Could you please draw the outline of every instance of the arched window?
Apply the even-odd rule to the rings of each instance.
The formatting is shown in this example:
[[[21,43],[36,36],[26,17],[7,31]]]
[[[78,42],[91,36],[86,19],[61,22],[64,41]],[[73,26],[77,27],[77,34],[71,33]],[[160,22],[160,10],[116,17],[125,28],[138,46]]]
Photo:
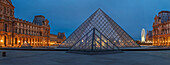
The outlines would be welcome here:
[[[17,44],[17,38],[15,38],[15,44]]]
[[[34,46],[34,40],[33,38],[33,43],[32,43]]]
[[[19,29],[19,33],[21,34],[21,29]]]
[[[23,38],[23,42],[21,44],[25,43],[25,38]]]
[[[42,32],[40,32],[40,36],[42,36]]]
[[[30,38],[30,45],[32,45],[32,42]]]
[[[21,38],[19,38],[19,45],[21,45]]]
[[[38,46],[40,46],[39,39],[38,40]]]
[[[28,42],[28,38],[26,38],[27,44]]]
[[[4,46],[6,46],[6,36],[4,36]]]

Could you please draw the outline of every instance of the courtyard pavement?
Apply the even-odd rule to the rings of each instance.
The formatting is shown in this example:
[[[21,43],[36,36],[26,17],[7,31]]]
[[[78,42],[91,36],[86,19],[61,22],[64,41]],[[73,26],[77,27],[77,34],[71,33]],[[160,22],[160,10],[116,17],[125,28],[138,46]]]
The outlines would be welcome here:
[[[112,54],[102,55],[82,55],[76,54],[66,53],[63,51],[26,51],[4,50],[0,50],[0,65],[170,65],[170,51],[126,51],[123,53]],[[7,53],[7,57],[2,57],[1,53],[2,51],[6,51]]]

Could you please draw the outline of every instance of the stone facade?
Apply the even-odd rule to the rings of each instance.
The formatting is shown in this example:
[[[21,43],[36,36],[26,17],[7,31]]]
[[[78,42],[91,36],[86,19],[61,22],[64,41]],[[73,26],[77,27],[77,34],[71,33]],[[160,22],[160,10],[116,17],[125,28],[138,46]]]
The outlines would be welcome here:
[[[50,40],[50,36],[49,38],[50,32],[50,27],[48,23],[50,22],[43,16],[42,15],[36,16],[35,17],[33,22],[28,22],[28,21],[17,18],[14,17],[14,8],[15,8],[12,4],[10,0],[0,0],[0,47],[21,47],[21,45],[25,42],[29,43],[32,47],[36,47],[49,46]]]
[[[59,32],[57,36],[57,43],[62,43],[66,38],[65,33],[61,33]]]
[[[152,43],[152,31],[147,31],[146,38],[146,42],[144,43]]]
[[[170,11],[163,11],[159,12],[158,16],[156,15],[154,19],[155,21],[153,24],[153,28],[152,33],[153,37],[152,35],[153,41],[153,45],[156,46],[170,46]]]
[[[50,34],[50,46],[52,46],[56,44],[58,45],[57,40],[57,35],[51,34]]]
[[[59,31],[58,35],[50,34],[50,46],[59,46],[66,38],[65,33],[60,33]]]

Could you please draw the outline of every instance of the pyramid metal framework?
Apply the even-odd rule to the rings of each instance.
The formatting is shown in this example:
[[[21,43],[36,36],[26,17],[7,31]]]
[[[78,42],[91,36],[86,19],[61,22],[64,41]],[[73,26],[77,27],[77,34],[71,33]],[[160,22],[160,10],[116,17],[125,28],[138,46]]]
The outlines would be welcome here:
[[[72,51],[120,51],[119,48],[108,39],[100,32],[95,28],[94,28],[91,30],[86,34],[77,42],[68,50]]]
[[[60,44],[59,48],[69,48],[71,47],[84,36],[84,35],[88,33],[88,31],[94,28],[96,28],[100,32],[110,40],[110,42],[114,43],[117,47],[139,47],[139,46],[125,31],[115,22],[107,15],[99,8],[95,13],[94,13],[83,23],[67,38],[62,44]]]

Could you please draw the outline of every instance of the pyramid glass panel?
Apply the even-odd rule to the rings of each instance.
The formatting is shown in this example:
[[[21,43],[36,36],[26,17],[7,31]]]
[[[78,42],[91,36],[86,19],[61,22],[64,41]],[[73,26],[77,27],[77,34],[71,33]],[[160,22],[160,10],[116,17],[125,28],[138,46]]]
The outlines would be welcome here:
[[[59,47],[62,48],[69,48],[71,47],[78,41],[86,34],[87,34],[87,32],[94,28],[96,28],[100,32],[110,40],[110,42],[115,44],[116,46],[121,47],[138,47],[140,46],[136,43],[135,42],[132,38],[132,37],[129,36],[120,26],[107,15],[99,8],[95,13],[94,13],[83,23],[67,38]],[[98,33],[95,35],[101,36]],[[98,38],[103,38],[101,37],[100,37]]]
[[[90,30],[90,32],[86,34],[76,43],[70,48],[70,51],[88,51],[92,52],[93,51],[120,51],[118,47],[114,44],[109,41],[111,40],[108,39],[101,33],[95,28],[91,29],[93,30]]]

